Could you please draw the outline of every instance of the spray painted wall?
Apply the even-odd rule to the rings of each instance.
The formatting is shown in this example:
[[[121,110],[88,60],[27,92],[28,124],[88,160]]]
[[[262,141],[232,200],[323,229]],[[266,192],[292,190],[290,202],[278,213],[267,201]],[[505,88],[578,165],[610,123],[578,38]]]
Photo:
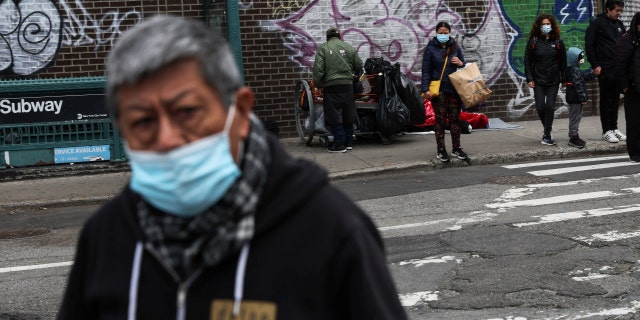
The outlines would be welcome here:
[[[111,46],[121,33],[142,21],[144,17],[160,13],[171,13],[193,17],[203,18],[201,1],[158,1],[152,5],[146,4],[144,0],[121,2],[122,7],[113,7],[114,3],[107,1],[70,0],[0,0],[0,79],[25,79],[100,76],[104,76],[104,60]]]
[[[481,0],[267,0],[263,1],[239,0],[243,59],[246,84],[256,89],[256,113],[261,119],[278,122],[282,138],[295,135],[295,124],[293,118],[293,89],[296,79],[309,79],[316,47],[325,40],[325,30],[333,25],[341,28],[344,40],[356,46],[361,58],[380,57],[401,65],[402,71],[418,82],[420,77],[422,51],[435,32],[434,27],[438,21],[448,21],[453,27],[452,34],[462,46],[467,60],[476,62],[495,95],[480,112],[507,120],[536,120],[533,104],[533,95],[522,78],[524,49],[532,23],[539,13],[552,13],[561,24],[562,36],[568,46],[584,47],[584,33],[592,16],[602,11],[602,0],[517,0],[511,1]],[[132,0],[121,2],[74,0],[0,0],[0,79],[26,79],[104,76],[104,60],[114,42],[122,32],[146,18],[159,13],[169,13],[203,19],[203,0],[160,1]],[[640,11],[640,1],[627,1],[622,20],[627,26],[634,12]],[[557,116],[566,116],[567,109],[562,91],[558,100]],[[584,110],[586,115],[593,114],[596,108],[591,105]],[[591,85],[592,101],[597,102],[595,86]]]
[[[315,51],[318,45],[325,41],[325,29],[334,26],[340,28],[344,40],[356,47],[363,60],[368,57],[383,57],[393,63],[400,63],[402,71],[419,84],[420,78],[422,52],[427,43],[435,34],[435,25],[440,21],[448,21],[452,26],[452,34],[461,45],[468,61],[478,63],[484,78],[494,92],[493,97],[481,111],[493,116],[511,120],[536,119],[532,89],[527,87],[524,77],[524,51],[533,22],[538,15],[544,13],[554,14],[561,26],[562,36],[567,48],[573,46],[584,48],[584,33],[593,16],[601,12],[603,5],[597,1],[585,0],[560,0],[550,1],[528,0],[511,1],[415,0],[269,0],[268,4],[270,16],[257,22],[263,31],[280,32],[282,44],[290,50],[289,59],[300,67],[300,78],[308,78],[312,68]],[[627,1],[623,21],[627,26],[632,15],[640,9],[640,3]],[[568,111],[562,90],[558,97],[556,117],[566,116]],[[592,85],[592,101],[597,101],[596,86]],[[584,111],[587,115],[596,111],[592,104]],[[257,2],[244,4],[245,10],[250,10]]]

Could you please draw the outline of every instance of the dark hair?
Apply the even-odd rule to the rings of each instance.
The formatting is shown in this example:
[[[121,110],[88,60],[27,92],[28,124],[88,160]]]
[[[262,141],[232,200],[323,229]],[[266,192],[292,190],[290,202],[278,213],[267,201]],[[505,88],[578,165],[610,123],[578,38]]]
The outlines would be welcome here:
[[[549,20],[552,28],[549,34],[550,39],[560,39],[560,29],[558,24],[554,16],[549,14],[540,14],[536,19],[533,24],[532,28],[530,32],[529,39],[534,38],[540,38],[544,37],[541,30],[542,22],[545,18]]]
[[[447,47],[447,49],[445,52],[443,57],[445,57],[451,54],[452,51],[455,50],[456,46],[456,42],[455,39],[451,38],[449,38],[453,41],[453,45]],[[442,22],[438,22],[435,28],[437,34],[437,30],[441,28],[441,27],[445,27],[446,28],[451,32],[451,28],[450,24],[444,21],[440,21]]]
[[[617,7],[615,6],[620,6],[624,7],[624,1],[620,0],[607,0],[605,4],[605,12],[613,10]]]
[[[451,27],[450,24],[444,21],[442,21],[438,23],[435,28],[436,31],[436,33],[439,28],[444,27],[448,29],[450,31],[451,31]]]
[[[242,87],[242,80],[229,44],[219,32],[197,20],[168,15],[159,15],[140,23],[123,34],[112,49],[107,59],[107,73],[106,94],[107,104],[114,117],[118,118],[118,99],[117,90],[124,85],[134,85],[147,76],[156,74],[173,63],[190,59],[194,59],[198,62],[204,80],[220,94],[221,99],[226,109],[231,104],[235,91]]]
[[[326,32],[326,37],[327,41],[332,38],[335,37],[341,39],[340,33],[338,29],[334,27],[330,27]]]

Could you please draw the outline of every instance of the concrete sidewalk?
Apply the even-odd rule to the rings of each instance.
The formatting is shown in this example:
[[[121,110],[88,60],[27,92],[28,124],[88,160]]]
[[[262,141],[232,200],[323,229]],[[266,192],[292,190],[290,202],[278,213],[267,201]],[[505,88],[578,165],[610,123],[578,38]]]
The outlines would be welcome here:
[[[282,144],[293,156],[306,158],[316,162],[328,170],[331,180],[400,170],[437,169],[455,166],[480,165],[522,162],[543,159],[555,159],[575,157],[587,157],[605,154],[626,154],[626,142],[614,143],[602,142],[599,116],[586,116],[581,121],[580,135],[588,144],[583,150],[568,146],[568,119],[555,119],[553,133],[557,146],[541,145],[542,127],[539,121],[510,122],[518,129],[494,130],[473,130],[471,134],[461,134],[461,146],[470,157],[469,161],[462,161],[455,158],[445,165],[436,158],[435,135],[431,134],[407,134],[393,137],[389,145],[382,145],[374,139],[359,139],[355,142],[354,150],[339,154],[328,153],[316,137],[310,146],[306,146],[299,138],[281,139]],[[29,168],[13,168],[0,170],[0,213],[26,206],[42,207],[94,203],[98,203],[113,197],[127,181],[129,174],[127,164],[95,163]],[[624,114],[621,107],[619,117],[619,127],[625,133]],[[451,140],[448,134],[445,139],[448,151],[451,151]]]

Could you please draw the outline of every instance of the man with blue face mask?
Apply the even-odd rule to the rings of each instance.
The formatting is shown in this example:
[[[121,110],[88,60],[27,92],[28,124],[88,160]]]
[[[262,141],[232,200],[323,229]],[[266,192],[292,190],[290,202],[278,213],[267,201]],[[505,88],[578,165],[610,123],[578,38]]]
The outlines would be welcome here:
[[[251,315],[258,319],[406,319],[386,263],[381,238],[369,217],[343,194],[329,184],[326,172],[310,161],[292,159],[251,112],[254,98],[252,90],[243,86],[230,49],[222,36],[199,22],[168,16],[159,16],[137,25],[118,40],[108,59],[107,102],[124,140],[131,167],[131,180],[122,193],[98,210],[88,221],[81,232],[74,263],[58,319],[237,319]]]

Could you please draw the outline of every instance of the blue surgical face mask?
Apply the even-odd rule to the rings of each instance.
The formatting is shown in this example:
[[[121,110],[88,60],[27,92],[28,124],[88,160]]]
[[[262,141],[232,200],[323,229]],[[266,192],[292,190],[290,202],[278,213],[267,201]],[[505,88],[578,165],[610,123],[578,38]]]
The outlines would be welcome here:
[[[154,207],[173,215],[183,217],[192,217],[201,213],[219,201],[240,175],[240,170],[234,161],[230,151],[229,130],[235,111],[235,105],[231,104],[223,131],[200,139],[165,153],[156,152],[131,150],[125,145],[132,172],[130,184],[131,189],[139,194]]]
[[[550,33],[552,29],[550,25],[542,25],[541,28],[542,33],[545,34],[545,35]]]
[[[450,38],[449,34],[437,34],[436,36],[437,40],[441,43],[446,43],[448,42]]]

